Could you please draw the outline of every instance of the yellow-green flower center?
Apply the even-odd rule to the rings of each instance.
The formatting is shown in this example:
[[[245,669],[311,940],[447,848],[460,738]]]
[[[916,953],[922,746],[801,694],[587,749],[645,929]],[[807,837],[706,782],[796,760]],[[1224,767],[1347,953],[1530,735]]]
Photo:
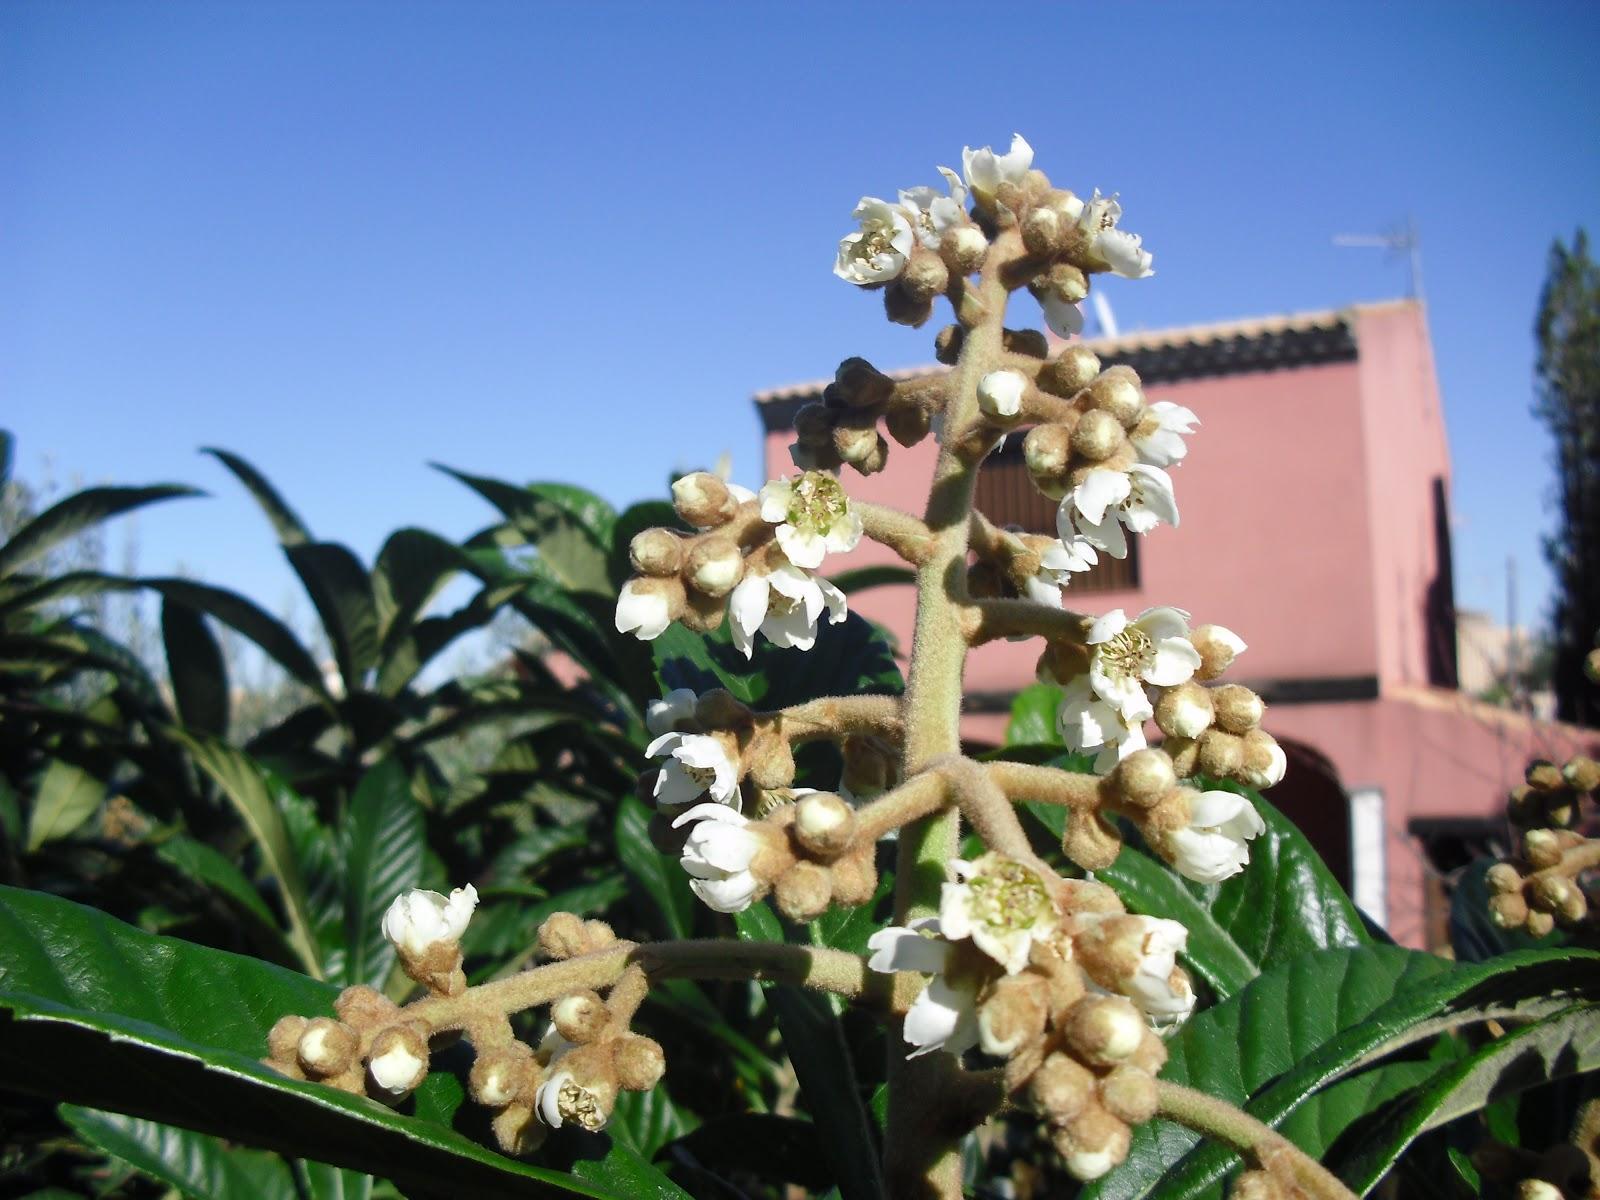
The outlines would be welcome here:
[[[1003,932],[1019,931],[1031,928],[1052,909],[1049,895],[1036,873],[1019,862],[1007,859],[996,859],[983,865],[969,881],[970,898],[969,917],[975,922]]]
[[[848,512],[849,503],[847,494],[836,479],[824,472],[809,471],[796,478],[791,486],[787,523],[802,531],[812,531],[825,536],[836,521],[844,519]]]
[[[1130,624],[1119,633],[1105,642],[1099,644],[1097,650],[1103,672],[1109,676],[1119,676],[1136,679],[1141,678],[1144,672],[1154,665],[1155,647],[1152,638],[1137,626]]]

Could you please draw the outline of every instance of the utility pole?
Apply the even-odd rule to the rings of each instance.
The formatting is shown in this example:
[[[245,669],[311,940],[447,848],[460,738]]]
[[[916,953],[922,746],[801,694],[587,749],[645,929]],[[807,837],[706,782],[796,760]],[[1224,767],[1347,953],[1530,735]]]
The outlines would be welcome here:
[[[1362,234],[1340,234],[1333,237],[1333,244],[1343,247],[1373,247],[1385,249],[1391,259],[1403,253],[1408,257],[1409,278],[1408,295],[1420,302],[1425,302],[1423,286],[1420,234],[1414,219],[1408,215],[1404,227],[1385,234],[1374,235]]]

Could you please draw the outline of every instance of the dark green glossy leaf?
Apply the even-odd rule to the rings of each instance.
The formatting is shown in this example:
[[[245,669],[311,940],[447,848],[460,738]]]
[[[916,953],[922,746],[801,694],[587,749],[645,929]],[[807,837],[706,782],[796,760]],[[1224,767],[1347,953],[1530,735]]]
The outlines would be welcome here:
[[[624,797],[618,807],[615,828],[617,850],[624,866],[635,881],[643,887],[653,902],[653,912],[659,913],[665,936],[680,939],[691,936],[696,901],[688,882],[688,877],[677,860],[661,853],[651,842],[648,831],[652,811],[632,795]]]
[[[732,1171],[748,1172],[772,1180],[796,1184],[817,1195],[826,1191],[832,1182],[825,1165],[827,1160],[815,1125],[809,1121],[763,1113],[748,1112],[715,1117],[673,1144],[724,1175]]]
[[[1036,683],[1023,688],[1014,698],[1005,737],[1005,746],[1026,745],[1063,745],[1056,719],[1061,697],[1061,689],[1052,684]]]
[[[500,510],[524,538],[536,549],[551,578],[565,592],[585,591],[605,595],[611,600],[607,558],[616,517],[608,503],[581,488],[563,484],[537,483],[522,487],[433,464],[441,470],[468,485]]]
[[[613,1116],[607,1127],[613,1137],[624,1142],[645,1161],[652,1160],[663,1145],[692,1130],[697,1123],[694,1117],[675,1104],[665,1084],[644,1092],[623,1091],[618,1097]]]
[[[379,631],[385,658],[397,641],[407,634],[450,578],[461,569],[462,553],[459,547],[431,532],[416,528],[402,528],[389,535],[377,556],[372,574],[372,587],[379,620]]]
[[[0,887],[0,1086],[129,1114],[390,1178],[404,1190],[493,1200],[577,1194],[608,1200],[684,1200],[685,1194],[625,1146],[603,1137],[568,1143],[571,1175],[506,1158],[462,1136],[447,1124],[415,1117],[321,1085],[285,1079],[259,1063],[269,1028],[282,1014],[329,1015],[336,988],[256,960],[143,933],[96,911],[45,894]],[[437,1070],[417,1091],[415,1108],[448,1120],[462,1085],[453,1075]]]
[[[215,782],[244,822],[261,853],[264,866],[277,883],[289,923],[288,939],[307,970],[319,977],[323,966],[313,934],[304,881],[281,814],[288,785],[260,768],[245,755],[217,741],[173,731],[172,735],[187,751],[193,762]]]
[[[346,953],[342,983],[364,983],[380,989],[394,964],[395,950],[380,930],[383,913],[396,897],[420,885],[425,847],[423,814],[399,761],[389,758],[368,769],[358,785],[350,803],[343,912]]]
[[[342,1169],[328,1164],[302,1160],[295,1163],[296,1174],[300,1180],[307,1200],[368,1200],[373,1190],[373,1177],[369,1174]]]
[[[61,1105],[60,1116],[83,1140],[196,1200],[219,1200],[247,1196],[261,1200],[297,1200],[295,1180],[288,1164],[281,1156],[264,1151],[227,1147],[220,1139],[151,1121],[72,1105]]]
[[[145,487],[101,487],[86,489],[68,496],[20,528],[0,549],[0,578],[11,575],[27,564],[39,558],[61,543],[108,519],[152,503],[174,498],[203,495],[197,489],[178,485],[154,485]]]
[[[184,725],[195,732],[226,736],[229,716],[228,672],[221,648],[200,614],[180,603],[164,599],[161,608],[161,629],[177,713]]]
[[[1488,870],[1496,860],[1485,858],[1473,862],[1459,875],[1452,895],[1448,926],[1451,946],[1459,962],[1483,962],[1510,951],[1536,949],[1547,950],[1567,945],[1570,939],[1566,932],[1558,929],[1541,939],[1536,939],[1521,929],[1507,930],[1495,925],[1489,915],[1489,894],[1485,879]]]
[[[282,940],[277,928],[277,920],[256,889],[232,861],[210,846],[185,835],[179,834],[166,839],[156,850],[157,857],[207,889],[220,893],[238,910],[247,914],[260,928],[273,931]]]
[[[814,1122],[843,1200],[880,1200],[883,1194],[878,1151],[847,1046],[839,1022],[825,998],[800,989],[774,985],[765,989],[808,1110]],[[742,940],[784,942],[781,926],[766,903],[757,903],[734,917]]]
[[[353,553],[338,543],[322,542],[287,546],[284,551],[312,600],[326,632],[347,694],[363,689],[366,672],[377,665],[379,639],[377,610],[367,572]]]
[[[215,457],[244,484],[270,521],[280,543],[286,547],[312,541],[309,529],[263,475],[242,457],[225,450],[207,447],[202,451]]]
[[[56,759],[50,761],[39,783],[30,812],[26,848],[32,854],[47,842],[68,836],[84,823],[99,807],[105,796],[106,784],[78,766]]]

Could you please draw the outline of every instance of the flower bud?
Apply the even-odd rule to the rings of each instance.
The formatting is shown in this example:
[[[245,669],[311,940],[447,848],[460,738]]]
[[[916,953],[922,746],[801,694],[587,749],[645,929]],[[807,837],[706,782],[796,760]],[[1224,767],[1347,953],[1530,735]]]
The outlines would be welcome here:
[[[713,474],[704,471],[690,473],[674,481],[672,487],[674,507],[680,516],[693,527],[703,529],[723,524],[732,517],[737,507],[737,502],[725,482]]]
[[[1126,1158],[1131,1142],[1131,1132],[1128,1125],[1092,1101],[1084,1110],[1055,1132],[1053,1142],[1066,1170],[1077,1179],[1088,1181],[1106,1174]]]
[[[613,1047],[613,1059],[620,1086],[629,1091],[646,1091],[654,1087],[663,1077],[666,1065],[662,1047],[651,1038],[629,1033],[617,1038]]]
[[[1591,792],[1600,787],[1600,764],[1593,759],[1585,756],[1576,756],[1568,761],[1562,769],[1563,778],[1567,785],[1581,792]]]
[[[1067,426],[1059,424],[1041,424],[1028,431],[1023,443],[1023,455],[1025,463],[1036,484],[1051,483],[1064,484],[1072,452],[1072,432]]]
[[[326,1076],[339,1074],[350,1065],[358,1045],[358,1038],[354,1031],[340,1022],[327,1018],[316,1018],[307,1025],[297,1045],[297,1058],[302,1069],[312,1076]]]
[[[835,857],[848,847],[854,835],[856,820],[854,810],[837,795],[826,792],[816,792],[799,798],[792,828],[794,838],[802,848],[821,858],[828,859]]]
[[[1136,426],[1144,412],[1144,399],[1138,375],[1130,368],[1125,366],[1115,366],[1101,373],[1089,386],[1091,400],[1095,408],[1110,415],[1118,421],[1125,430],[1130,430]]]
[[[1124,430],[1114,416],[1102,410],[1092,409],[1081,416],[1071,434],[1071,445],[1074,452],[1090,463],[1100,463],[1110,458],[1125,442]]]
[[[1527,828],[1539,824],[1544,815],[1542,798],[1529,786],[1524,783],[1513,786],[1509,791],[1507,799],[1507,813],[1509,821],[1522,828]]]
[[[913,296],[896,281],[883,290],[886,317],[892,322],[911,327],[918,327],[925,323],[933,313],[931,299]]]
[[[1120,762],[1113,773],[1114,782],[1120,798],[1126,802],[1141,807],[1148,807],[1155,804],[1169,791],[1177,785],[1177,777],[1170,758],[1160,749],[1149,748],[1136,751]]]
[[[1243,746],[1240,738],[1213,728],[1202,734],[1198,741],[1199,749],[1197,763],[1200,773],[1213,778],[1228,778],[1238,773],[1243,763]]]
[[[401,1097],[416,1089],[428,1072],[428,1048],[422,1037],[411,1026],[393,1026],[381,1032],[373,1042],[368,1061],[368,1072],[376,1086],[393,1097]]]
[[[942,328],[935,337],[935,360],[944,365],[956,365],[965,336],[965,330],[959,325],[950,325]]]
[[[398,1006],[373,988],[363,985],[356,985],[345,989],[334,1001],[334,1010],[340,1020],[358,1031],[391,1023],[398,1018]]]
[[[1228,684],[1215,689],[1212,696],[1217,725],[1226,732],[1242,735],[1259,726],[1264,713],[1264,705],[1259,696],[1250,689],[1238,684]]]
[[[558,1033],[569,1042],[581,1045],[595,1041],[604,1031],[609,1021],[609,1012],[598,994],[586,988],[560,998],[551,1006],[551,1019]]]
[[[1054,1124],[1063,1124],[1082,1111],[1095,1092],[1095,1077],[1085,1066],[1065,1053],[1057,1051],[1047,1055],[1029,1083],[1031,1099],[1038,1110]]]
[[[477,905],[478,897],[474,885],[452,890],[448,897],[429,890],[415,889],[397,896],[382,919],[382,933],[404,955],[419,960],[435,947],[452,947],[457,945]]]
[[[1042,366],[1035,381],[1041,389],[1063,398],[1071,398],[1093,381],[1100,371],[1100,360],[1094,352],[1079,344],[1072,344],[1062,348],[1056,357]]]
[[[1063,852],[1072,861],[1087,870],[1106,870],[1113,864],[1121,851],[1122,844],[1120,833],[1098,812],[1086,812],[1080,809],[1071,809],[1068,813],[1063,840]]]
[[[686,605],[683,584],[675,577],[643,577],[631,579],[620,590],[614,621],[617,632],[632,633],[641,640],[647,641],[659,636],[672,621],[682,616]]]
[[[742,578],[744,573],[744,558],[732,539],[720,537],[707,537],[696,544],[688,556],[688,581],[693,588],[702,594],[713,597],[727,596]]]
[[[919,400],[908,400],[902,403],[897,397],[885,410],[885,425],[891,437],[902,446],[912,446],[921,441],[931,429],[932,415],[927,405]]]
[[[1031,254],[1047,257],[1060,253],[1066,246],[1069,224],[1060,213],[1050,207],[1040,207],[1032,210],[1022,223],[1021,232],[1024,245]]]
[[[1520,891],[1499,894],[1491,896],[1488,903],[1489,913],[1491,921],[1496,927],[1507,930],[1520,928],[1528,921],[1529,909]]]
[[[900,287],[911,300],[924,303],[930,302],[945,290],[950,281],[950,272],[944,261],[934,252],[919,249],[912,255],[898,281]]]
[[[832,432],[832,445],[842,461],[853,465],[870,460],[877,451],[880,436],[873,421],[856,421],[847,419],[836,424]]]
[[[831,903],[832,881],[829,871],[817,863],[799,862],[778,878],[774,890],[774,895],[777,906],[784,916],[798,923],[808,922],[822,915]]]
[[[300,1041],[309,1023],[305,1017],[291,1014],[280,1018],[273,1025],[268,1036],[268,1047],[271,1058],[277,1062],[285,1064],[296,1063]]]
[[[1175,772],[1181,779],[1194,775],[1198,768],[1198,742],[1192,739],[1170,737],[1162,743],[1162,748],[1172,760]]]
[[[555,912],[545,919],[537,931],[538,944],[547,957],[558,961],[584,954],[588,949],[583,920],[571,912]]]
[[[511,1048],[495,1050],[478,1055],[471,1069],[468,1081],[469,1093],[476,1102],[492,1108],[503,1108],[525,1091],[529,1091],[537,1072],[533,1057],[522,1043],[513,1043]]]
[[[1560,769],[1552,762],[1540,760],[1530,764],[1525,773],[1525,779],[1529,786],[1542,791],[1554,790],[1562,786],[1564,781]]]
[[[1044,278],[1045,288],[1058,299],[1070,304],[1075,304],[1085,299],[1089,293],[1089,286],[1087,278],[1081,269],[1067,262],[1058,262],[1052,266]]]
[[[1566,926],[1572,926],[1584,921],[1588,912],[1588,904],[1585,894],[1580,887],[1573,885],[1567,891],[1554,915],[1559,923]]]
[[[1027,381],[1019,372],[1011,370],[991,371],[980,379],[977,388],[977,397],[980,410],[989,417],[1008,422],[1020,415],[1021,403],[1027,387]]]
[[[1535,869],[1542,870],[1554,866],[1562,860],[1564,851],[1561,840],[1555,831],[1547,829],[1531,829],[1523,836],[1524,856]]]
[[[939,250],[942,257],[952,272],[964,277],[973,273],[981,267],[989,249],[989,242],[980,229],[973,225],[963,225],[947,230],[941,239]]]
[[[1571,882],[1562,876],[1540,874],[1532,877],[1525,893],[1529,906],[1541,912],[1554,914],[1561,910],[1568,901],[1570,895],[1576,890]]]
[[[1243,760],[1238,777],[1248,785],[1262,789],[1274,786],[1282,780],[1287,771],[1287,754],[1273,737],[1259,729],[1252,729],[1243,736]]]
[[[1213,695],[1210,690],[1192,682],[1188,682],[1164,689],[1155,706],[1155,723],[1169,737],[1196,739],[1212,726],[1215,715]]]
[[[835,902],[848,906],[864,904],[872,900],[877,891],[879,879],[870,844],[861,847],[859,851],[836,860],[829,867],[832,897]]]
[[[1107,1111],[1129,1124],[1143,1124],[1154,1117],[1158,1104],[1158,1096],[1154,1079],[1150,1074],[1131,1066],[1124,1065],[1116,1068],[1099,1083],[1099,1098]]]
[[[1545,1180],[1534,1178],[1529,1178],[1518,1182],[1515,1193],[1515,1200],[1565,1200],[1562,1190]]]
[[[1024,973],[1000,978],[992,986],[978,1010],[979,1043],[984,1052],[995,1057],[1009,1057],[1029,1041],[1043,1034],[1047,1017],[1048,991],[1046,981],[1036,974]]]
[[[586,947],[586,952],[593,952],[614,944],[617,940],[615,932],[609,924],[604,921],[596,919],[589,919],[584,922],[584,935]]]
[[[493,1118],[492,1127],[496,1141],[502,1152],[515,1157],[525,1157],[537,1151],[548,1137],[549,1131],[548,1127],[535,1118],[532,1106],[522,1101],[507,1106]]]
[[[801,407],[795,415],[793,427],[797,437],[805,441],[816,442],[830,439],[835,416],[825,406],[813,403]]]
[[[851,357],[843,361],[836,370],[835,379],[843,405],[854,408],[876,408],[887,402],[894,391],[894,380],[863,358]]]
[[[651,528],[642,531],[633,537],[629,546],[630,563],[638,574],[648,576],[675,576],[682,567],[684,558],[683,540],[673,531],[663,528]]]
[[[1530,935],[1536,938],[1543,938],[1552,932],[1555,926],[1555,921],[1552,914],[1539,911],[1530,911],[1527,916],[1525,928]]]
[[[1225,672],[1237,656],[1247,648],[1242,639],[1222,625],[1208,624],[1197,627],[1190,632],[1189,640],[1201,657],[1201,663],[1195,674],[1196,680],[1207,681],[1213,679]]]
[[[1583,667],[1585,675],[1591,682],[1600,683],[1600,648],[1589,652],[1585,657]]]
[[[1078,1002],[1068,1013],[1065,1033],[1068,1043],[1081,1059],[1093,1065],[1113,1066],[1130,1057],[1138,1048],[1147,1028],[1134,1005],[1121,997],[1103,996],[1090,996]]]
[[[1486,887],[1491,894],[1502,894],[1520,892],[1524,882],[1523,878],[1510,862],[1497,862],[1488,869],[1485,875]]]
[[[1041,360],[1049,357],[1049,342],[1043,333],[1035,329],[1003,329],[1002,342],[1004,349],[1016,354]]]

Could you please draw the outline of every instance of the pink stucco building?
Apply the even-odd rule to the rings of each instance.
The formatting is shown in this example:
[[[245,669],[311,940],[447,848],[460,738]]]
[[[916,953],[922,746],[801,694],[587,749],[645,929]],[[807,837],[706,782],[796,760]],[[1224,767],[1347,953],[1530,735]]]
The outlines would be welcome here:
[[[1591,740],[1585,731],[1539,722],[1479,703],[1457,692],[1449,517],[1450,466],[1443,415],[1423,308],[1414,301],[1395,301],[1340,310],[1150,332],[1089,343],[1106,363],[1127,363],[1140,373],[1150,399],[1181,402],[1201,418],[1189,457],[1173,471],[1183,525],[1143,537],[1129,562],[1069,588],[1068,606],[1095,612],[1172,604],[1239,632],[1250,647],[1229,675],[1257,689],[1270,705],[1264,725],[1291,750],[1291,770],[1272,798],[1301,823],[1370,915],[1404,943],[1419,945],[1439,940],[1447,872],[1497,840],[1504,795],[1531,757],[1568,755]],[[1001,740],[1012,694],[1031,681],[1037,646],[1000,641],[977,649],[969,659],[966,736],[977,745]],[[994,519],[1054,533],[1052,504],[1032,491],[1016,444],[1007,444],[986,463],[977,503]],[[920,510],[937,449],[930,439],[910,449],[893,446],[887,470],[867,479],[846,471],[853,496]],[[795,411],[821,394],[819,382],[758,394],[769,477],[792,471],[787,452]],[[909,643],[914,607],[909,586],[860,593],[853,605]],[[888,551],[866,542],[840,568],[893,560]]]

